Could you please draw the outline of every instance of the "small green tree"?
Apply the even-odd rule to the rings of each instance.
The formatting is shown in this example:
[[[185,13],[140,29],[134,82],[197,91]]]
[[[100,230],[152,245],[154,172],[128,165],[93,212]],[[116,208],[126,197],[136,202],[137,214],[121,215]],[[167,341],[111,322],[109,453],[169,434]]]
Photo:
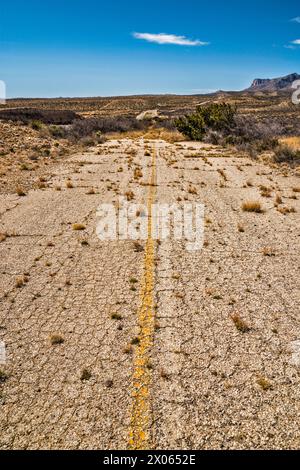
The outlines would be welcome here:
[[[175,122],[177,129],[189,138],[193,140],[202,140],[208,130],[212,130],[219,131],[227,135],[234,126],[235,128],[235,122],[236,108],[226,103],[213,103],[206,106],[198,106],[195,113],[179,118]]]

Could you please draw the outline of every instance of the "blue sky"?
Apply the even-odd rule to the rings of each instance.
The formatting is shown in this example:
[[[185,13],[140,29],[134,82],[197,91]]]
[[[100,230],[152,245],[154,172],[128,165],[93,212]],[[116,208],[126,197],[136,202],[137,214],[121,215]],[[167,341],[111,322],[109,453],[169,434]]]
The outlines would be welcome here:
[[[0,79],[6,82],[8,96],[38,97],[43,96],[102,96],[153,93],[169,93],[192,94],[219,89],[243,89],[256,77],[274,77],[300,71],[300,44],[295,43],[300,37],[300,0],[253,0],[244,4],[239,0],[218,1],[190,0],[181,1],[167,0],[145,2],[141,0],[116,1],[76,0],[41,0],[5,2],[1,1],[0,44]],[[167,42],[180,42],[184,45],[172,44]],[[156,36],[163,33],[172,37]]]

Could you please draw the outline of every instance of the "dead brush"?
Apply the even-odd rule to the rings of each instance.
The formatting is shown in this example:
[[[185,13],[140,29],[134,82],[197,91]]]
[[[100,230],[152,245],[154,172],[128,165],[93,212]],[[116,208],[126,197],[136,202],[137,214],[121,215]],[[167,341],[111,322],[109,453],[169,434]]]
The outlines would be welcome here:
[[[226,174],[224,170],[223,169],[219,169],[217,170],[220,175],[221,175],[224,180],[224,181],[228,181],[227,175]]]
[[[65,340],[64,339],[62,336],[63,335],[58,334],[54,334],[50,336],[50,341],[51,345],[59,345],[63,344]]]
[[[134,241],[133,245],[134,249],[135,252],[139,253],[144,251],[144,247],[137,241]]]
[[[19,197],[23,197],[26,196],[26,192],[19,186],[16,188],[16,192]]]
[[[297,210],[293,207],[289,208],[290,207],[277,207],[277,211],[283,215],[287,215],[293,213],[297,212],[295,211]]]
[[[5,241],[7,238],[7,234],[5,233],[0,233],[0,243]]]
[[[29,280],[27,276],[21,276],[16,279],[15,284],[16,288],[22,288]]]
[[[76,223],[72,225],[73,230],[76,231],[82,231],[86,229],[86,226],[84,224],[78,223]]]
[[[89,195],[94,195],[95,193],[95,192],[94,188],[90,188],[87,192],[86,194]]]
[[[261,185],[260,187],[261,195],[262,197],[269,198],[272,196],[272,189],[268,187]]]
[[[127,191],[125,194],[125,195],[127,199],[127,201],[131,201],[134,200],[135,196],[133,192],[134,191],[129,190],[131,191]]]
[[[263,255],[267,257],[275,257],[276,255],[276,253],[274,249],[270,247],[264,247],[262,251]]]
[[[272,385],[270,381],[266,378],[262,376],[261,376],[257,378],[257,384],[261,387],[263,391],[267,391],[272,389]]]
[[[5,383],[7,381],[8,377],[8,376],[4,370],[0,369],[0,383]]]
[[[264,211],[260,202],[258,201],[247,201],[242,204],[242,210],[245,212],[260,213],[264,213]]]
[[[134,179],[137,180],[143,177],[143,173],[140,168],[136,168],[134,171]]]
[[[198,194],[197,190],[194,186],[190,185],[188,189],[188,193],[193,195],[197,195]]]
[[[237,330],[242,333],[246,333],[250,331],[251,329],[247,323],[243,320],[240,314],[236,312],[236,313],[231,314],[230,317],[234,324]]]

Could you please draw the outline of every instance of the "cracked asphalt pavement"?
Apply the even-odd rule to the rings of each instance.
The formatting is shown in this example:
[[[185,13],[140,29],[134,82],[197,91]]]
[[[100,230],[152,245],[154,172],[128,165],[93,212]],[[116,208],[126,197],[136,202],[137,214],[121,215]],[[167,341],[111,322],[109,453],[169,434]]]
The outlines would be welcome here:
[[[298,449],[300,445],[300,368],[299,265],[299,172],[254,161],[231,150],[198,143],[169,144],[165,142],[123,139],[108,142],[62,162],[48,179],[46,188],[33,190],[23,197],[12,194],[0,194],[0,340],[5,345],[6,363],[0,365],[0,449],[124,449],[128,448],[173,449]],[[205,207],[205,229],[203,250],[187,252],[185,240],[141,241],[125,240],[101,241],[96,234],[98,205],[105,203],[117,205],[121,195],[136,204],[201,202]],[[242,206],[245,201],[260,201],[262,213],[243,211]]]

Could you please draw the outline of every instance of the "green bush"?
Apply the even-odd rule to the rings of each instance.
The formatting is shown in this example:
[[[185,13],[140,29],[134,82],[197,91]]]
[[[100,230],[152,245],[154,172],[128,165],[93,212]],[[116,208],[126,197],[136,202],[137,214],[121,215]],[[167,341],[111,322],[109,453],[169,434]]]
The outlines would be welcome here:
[[[37,130],[41,130],[43,127],[43,123],[40,121],[38,120],[34,120],[30,122],[32,129]]]
[[[206,106],[198,106],[195,113],[179,118],[174,122],[178,130],[192,140],[202,140],[207,132],[208,130],[221,131],[224,133],[229,133],[231,129],[235,127],[235,122],[236,108],[235,108],[229,104],[223,103],[219,104],[213,103]]]

